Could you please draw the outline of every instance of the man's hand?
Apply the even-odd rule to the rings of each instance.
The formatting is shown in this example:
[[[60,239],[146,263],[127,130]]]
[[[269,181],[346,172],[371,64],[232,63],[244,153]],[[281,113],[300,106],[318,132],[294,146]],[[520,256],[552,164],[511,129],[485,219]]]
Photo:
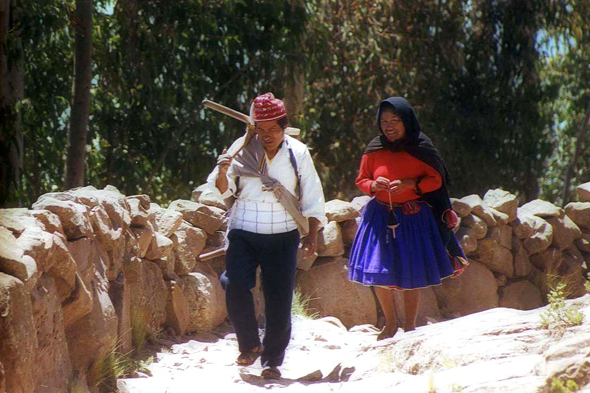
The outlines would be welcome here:
[[[371,183],[370,190],[373,194],[374,193],[378,191],[388,191],[390,187],[390,180],[384,177],[381,176]]]
[[[311,236],[309,235],[304,238],[301,240],[302,249],[304,253],[303,255],[305,259],[309,258],[310,257],[316,252],[317,248],[317,236]]]
[[[219,168],[219,172],[223,174],[227,173],[227,171],[233,159],[231,155],[227,154],[227,149],[224,149],[222,153],[217,159],[217,164]]]
[[[320,222],[317,218],[311,217],[307,220],[309,220],[309,232],[307,236],[301,240],[301,246],[304,253],[304,258],[306,259],[312,256],[316,252],[317,246],[317,236],[319,229]]]

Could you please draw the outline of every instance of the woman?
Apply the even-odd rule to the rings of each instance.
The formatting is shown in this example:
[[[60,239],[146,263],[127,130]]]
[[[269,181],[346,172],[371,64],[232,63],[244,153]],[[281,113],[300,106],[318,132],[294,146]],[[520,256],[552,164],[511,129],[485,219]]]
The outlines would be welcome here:
[[[251,116],[255,122],[255,135],[234,158],[224,152],[218,159],[218,165],[208,178],[208,183],[221,193],[221,198],[236,197],[231,211],[228,228],[229,245],[226,254],[226,270],[220,278],[226,293],[226,302],[229,316],[237,335],[240,354],[236,361],[240,366],[252,365],[260,355],[263,368],[262,377],[270,379],[279,378],[281,374],[278,367],[282,364],[291,333],[291,308],[300,235],[306,236],[301,242],[306,258],[315,252],[317,235],[320,224],[325,219],[323,189],[306,145],[284,134],[288,123],[284,103],[269,92],[256,98],[251,111]],[[256,270],[260,265],[265,304],[265,324],[264,337],[261,345],[251,289],[256,285]],[[246,140],[243,136],[235,142],[229,150],[235,154]]]
[[[351,251],[349,274],[350,280],[375,287],[375,292],[385,316],[386,323],[377,340],[393,337],[398,328],[392,289],[404,291],[405,322],[404,331],[410,331],[415,329],[419,300],[419,288],[441,284],[442,279],[458,275],[467,265],[467,261],[452,231],[457,224],[457,216],[452,210],[445,183],[448,179],[448,174],[439,153],[427,136],[421,132],[415,113],[408,101],[400,97],[393,97],[380,102],[377,114],[377,123],[381,134],[370,142],[363,156],[356,183],[360,190],[374,197],[365,207]]]

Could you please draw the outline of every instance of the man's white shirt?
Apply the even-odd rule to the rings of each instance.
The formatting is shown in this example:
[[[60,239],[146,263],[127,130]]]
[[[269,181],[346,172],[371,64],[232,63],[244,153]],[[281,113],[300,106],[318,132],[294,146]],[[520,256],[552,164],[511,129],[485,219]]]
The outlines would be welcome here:
[[[218,166],[208,177],[207,182],[212,192],[224,199],[233,195],[237,197],[231,212],[228,229],[240,229],[251,232],[265,234],[283,233],[296,229],[297,226],[293,218],[286,210],[271,191],[263,191],[261,178],[255,177],[240,177],[238,182],[234,167],[240,164],[233,160],[227,172],[228,190],[222,194],[215,185],[218,174]],[[307,146],[301,142],[285,134],[285,140],[272,160],[267,159],[267,175],[279,181],[288,191],[297,196],[297,180],[289,152],[289,147],[294,154],[300,178],[300,203],[303,216],[317,218],[324,225],[326,221],[325,214],[325,203],[322,186]],[[235,141],[229,149],[229,153],[235,152],[243,143],[244,137]]]

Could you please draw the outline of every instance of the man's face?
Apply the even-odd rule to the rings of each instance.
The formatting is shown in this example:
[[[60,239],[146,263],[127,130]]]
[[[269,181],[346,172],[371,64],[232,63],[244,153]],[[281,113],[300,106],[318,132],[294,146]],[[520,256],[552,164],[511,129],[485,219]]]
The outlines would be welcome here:
[[[264,148],[267,152],[273,152],[277,150],[284,138],[284,129],[278,124],[276,120],[271,121],[259,122],[256,123],[256,132],[263,144]]]

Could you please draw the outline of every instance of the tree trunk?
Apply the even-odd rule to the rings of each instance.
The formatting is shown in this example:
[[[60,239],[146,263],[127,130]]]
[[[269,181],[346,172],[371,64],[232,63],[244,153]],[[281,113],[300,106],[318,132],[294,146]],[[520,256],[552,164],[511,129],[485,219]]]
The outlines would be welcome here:
[[[65,188],[67,189],[84,185],[85,152],[89,119],[90,93],[92,74],[92,11],[93,7],[92,0],[76,0],[76,9],[74,17],[75,41],[74,78],[73,96],[69,134],[68,137],[69,141],[67,154]]]
[[[23,161],[23,138],[20,113],[16,110],[16,104],[24,98],[24,60],[21,33],[21,29],[17,29],[14,22],[20,16],[21,8],[9,0],[0,0],[0,206],[15,206],[20,204],[21,180]]]

